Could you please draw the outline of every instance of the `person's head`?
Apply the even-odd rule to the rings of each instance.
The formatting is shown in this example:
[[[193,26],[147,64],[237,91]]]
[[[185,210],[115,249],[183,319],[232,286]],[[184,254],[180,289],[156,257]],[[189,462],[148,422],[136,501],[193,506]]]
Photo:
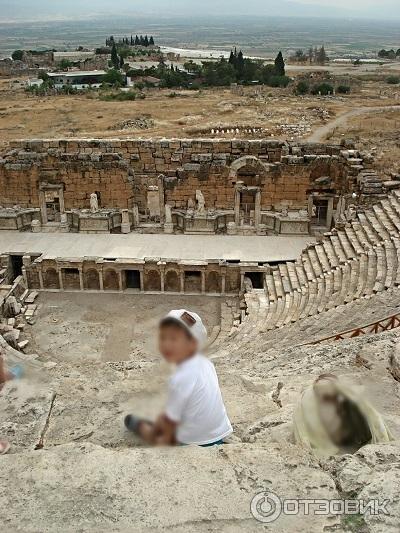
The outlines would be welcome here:
[[[206,330],[198,314],[183,309],[171,311],[165,318],[161,320],[159,327],[159,349],[161,354],[168,362],[178,364],[190,357],[197,351],[202,349],[205,343],[207,334]]]

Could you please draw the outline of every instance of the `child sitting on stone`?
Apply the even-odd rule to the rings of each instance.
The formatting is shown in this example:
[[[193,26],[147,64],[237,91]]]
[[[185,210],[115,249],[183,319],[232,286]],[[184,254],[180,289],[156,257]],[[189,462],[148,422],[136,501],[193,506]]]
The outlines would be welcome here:
[[[158,445],[193,444],[201,446],[210,446],[223,443],[223,439],[232,433],[232,427],[225,409],[214,365],[200,352],[206,343],[207,333],[200,316],[193,312],[182,309],[171,311],[159,324],[159,349],[166,361],[177,366],[169,382],[168,398],[165,410],[154,423],[128,414],[125,419],[125,426],[149,444]]]

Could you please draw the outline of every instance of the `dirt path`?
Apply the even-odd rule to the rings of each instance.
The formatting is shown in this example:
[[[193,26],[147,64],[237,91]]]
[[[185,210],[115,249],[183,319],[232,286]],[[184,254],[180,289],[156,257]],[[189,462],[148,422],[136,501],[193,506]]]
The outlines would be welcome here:
[[[365,106],[349,110],[338,116],[331,121],[315,130],[307,139],[310,142],[321,142],[325,140],[329,134],[337,128],[346,124],[349,119],[360,115],[384,111],[395,110],[400,110],[400,105],[392,105],[390,106],[377,106],[371,107]]]

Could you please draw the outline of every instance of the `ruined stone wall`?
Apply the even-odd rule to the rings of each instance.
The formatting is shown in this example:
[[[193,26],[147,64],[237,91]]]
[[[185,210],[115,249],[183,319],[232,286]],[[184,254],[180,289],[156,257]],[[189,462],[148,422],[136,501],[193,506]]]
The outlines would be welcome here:
[[[36,140],[11,142],[0,156],[0,204],[6,207],[18,204],[24,207],[39,207],[39,183],[64,184],[65,209],[89,208],[89,197],[92,192],[97,192],[102,207],[130,208],[135,203],[142,210],[146,208],[148,186],[156,185],[159,174],[165,175],[165,200],[175,208],[186,207],[189,198],[194,199],[195,189],[200,189],[204,195],[207,207],[233,209],[235,183],[243,179],[240,173],[240,160],[248,171],[253,165],[259,181],[262,208],[271,208],[283,201],[299,206],[307,203],[307,194],[314,181],[321,177],[327,177],[331,187],[340,192],[348,186],[346,160],[340,154],[342,147],[318,144],[292,144],[281,141],[207,140],[123,140]]]

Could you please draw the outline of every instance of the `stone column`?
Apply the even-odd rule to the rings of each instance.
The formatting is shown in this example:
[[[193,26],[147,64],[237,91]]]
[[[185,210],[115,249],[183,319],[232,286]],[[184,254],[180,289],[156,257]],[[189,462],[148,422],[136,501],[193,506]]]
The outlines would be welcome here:
[[[332,224],[333,212],[333,208],[334,198],[332,197],[330,198],[328,198],[327,213],[327,228],[330,229]]]
[[[121,233],[125,234],[130,233],[131,230],[131,226],[129,217],[129,213],[128,209],[123,209],[121,212]]]
[[[82,268],[79,268],[79,276],[80,286],[80,290],[83,291],[84,289],[84,284]]]
[[[58,275],[59,273],[59,280],[60,290],[64,290],[63,279],[62,272],[62,268],[59,268]]]
[[[206,291],[206,279],[205,272],[203,269],[201,272],[201,292],[204,294]]]
[[[240,190],[236,188],[235,191],[235,203],[234,210],[235,222],[236,226],[239,226],[240,224],[240,194],[241,196]]]
[[[161,292],[165,292],[165,267],[166,263],[161,261],[157,263],[158,268],[159,266],[160,278],[160,290]]]
[[[161,175],[158,176],[158,189],[159,195],[160,215],[160,223],[163,224],[165,220],[165,199],[164,186],[164,182],[165,176],[161,174]]]
[[[60,187],[59,190],[59,198],[60,214],[64,213],[65,211],[64,194],[63,187]]]
[[[225,294],[226,288],[226,274],[225,272],[221,272],[221,294]]]
[[[243,291],[244,285],[244,276],[245,278],[244,272],[241,272],[240,285],[240,291]]]
[[[185,292],[185,274],[184,270],[181,270],[180,273],[180,292],[183,293]]]
[[[121,270],[119,271],[118,271],[119,287],[119,291],[123,291],[122,273],[122,271]]]
[[[254,221],[256,230],[259,226],[261,219],[261,191],[257,189],[255,200],[255,204]]]
[[[38,273],[40,289],[42,290],[44,289],[43,274],[42,267],[38,268]]]
[[[139,272],[140,278],[140,291],[143,292],[144,292],[144,272],[142,268]]]
[[[309,195],[308,198],[308,214],[311,220],[313,213],[313,206],[314,204],[313,199],[313,195]]]
[[[45,192],[42,190],[39,191],[39,196],[40,206],[41,212],[42,224],[47,224],[47,213],[45,197]]]
[[[99,288],[102,292],[104,289],[103,273],[102,269],[98,271],[99,279]]]

